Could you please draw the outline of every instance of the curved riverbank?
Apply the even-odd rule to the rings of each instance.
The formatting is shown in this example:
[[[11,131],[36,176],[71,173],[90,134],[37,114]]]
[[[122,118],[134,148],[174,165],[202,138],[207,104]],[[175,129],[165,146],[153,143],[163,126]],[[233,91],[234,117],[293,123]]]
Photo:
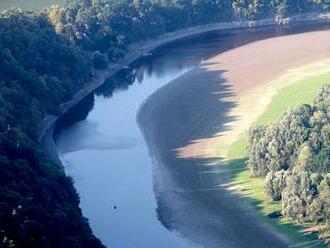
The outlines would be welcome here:
[[[230,179],[223,164],[226,153],[221,153],[222,143],[226,146],[236,140],[239,133],[254,120],[249,114],[252,109],[252,116],[261,114],[266,104],[257,100],[264,96],[264,91],[258,91],[259,86],[263,89],[264,84],[284,73],[287,69],[311,62],[318,61],[330,57],[330,46],[327,41],[330,37],[330,30],[273,38],[256,42],[229,51],[206,61],[201,65],[160,89],[148,99],[139,112],[138,121],[144,135],[152,157],[157,163],[157,171],[154,176],[155,192],[156,197],[167,204],[160,207],[161,219],[168,228],[179,232],[206,247],[218,247],[220,243],[224,247],[286,247],[289,241],[275,233],[271,227],[259,221],[257,212],[244,200],[239,199],[226,189],[225,183]],[[252,95],[246,94],[253,89],[258,89]],[[168,189],[168,185],[175,185]],[[265,94],[270,97],[274,95]]]
[[[100,200],[99,191],[100,187],[99,186],[92,189],[96,189],[96,191],[90,190],[88,190],[88,193],[84,192],[84,189],[86,189],[86,185],[82,185],[82,188],[76,186],[79,184],[79,178],[74,177],[75,179],[75,185],[79,190],[83,189],[81,195],[82,199],[86,199],[85,197],[90,193],[93,195],[97,195],[96,199],[92,197],[93,201],[92,205],[95,205],[95,203],[100,201],[104,206],[103,209],[105,210],[104,212],[100,211],[97,211],[96,215],[101,215],[99,214],[103,212],[101,221],[97,222],[96,223],[94,218],[93,223],[93,230],[97,231],[98,236],[99,234],[99,228],[101,225],[101,230],[103,225],[103,231],[108,230],[103,233],[102,237],[108,240],[108,236],[106,232],[110,232],[111,228],[105,228],[104,225],[106,221],[107,217],[110,222],[111,214],[109,217],[109,209],[107,209],[109,206],[109,202],[104,201],[103,198],[107,198],[102,196],[102,200]],[[107,175],[105,172],[104,174],[104,169],[108,167],[105,166],[108,165],[108,161],[110,161],[110,157],[107,161],[106,160],[103,168],[98,167],[98,169],[97,170],[95,166],[99,165],[100,161],[98,155],[94,160],[92,155],[91,157],[91,152],[87,153],[79,152],[81,153],[74,153],[77,154],[81,154],[78,156],[86,159],[82,159],[87,162],[90,166],[88,168],[92,169],[87,174],[86,169],[88,165],[80,160],[75,161],[77,166],[76,171],[77,172],[79,172],[79,175],[82,171],[86,172],[86,177],[92,174],[93,175],[94,172],[99,171],[99,174],[92,178],[90,179],[104,182],[103,181],[99,179],[104,177],[103,176]],[[239,39],[237,40],[233,40],[234,43],[232,45],[229,41],[229,47],[236,46],[242,45],[242,41],[244,43],[249,42],[244,39],[240,41]],[[109,180],[110,175],[108,173],[108,178],[108,179],[104,179],[106,183],[104,188],[106,187],[116,189],[117,185],[109,186]],[[114,201],[115,197],[117,196],[114,191],[106,195],[111,198],[113,198],[109,201]],[[158,211],[162,212],[161,209],[165,207],[166,207],[166,201],[164,206],[164,204],[161,204],[165,202],[161,202],[162,203],[157,206],[159,206],[159,209],[157,209],[157,213]],[[82,206],[81,204],[82,209],[86,211],[86,201],[82,200]],[[65,164],[69,166],[65,167],[69,170],[73,169],[71,168],[72,164]],[[49,138],[52,142],[52,134],[53,133],[49,132]],[[87,134],[85,133],[80,133],[79,137],[85,136]],[[118,167],[127,168],[127,162],[126,160],[126,165],[120,166]],[[136,206],[133,204],[123,204],[126,206]],[[93,215],[89,215],[85,212],[84,211],[85,216],[89,217],[92,216]],[[123,233],[120,234],[115,236],[119,239]],[[107,129],[109,129],[109,124],[114,122],[112,121],[107,124]],[[118,217],[122,215],[118,215],[119,211],[116,211],[116,216]],[[113,164],[115,165],[119,165],[121,163],[114,162]],[[91,158],[93,162],[92,164],[88,162],[89,158],[91,161]],[[152,209],[148,212],[153,213],[154,213],[154,209]],[[114,114],[111,114],[112,118],[115,119]],[[116,224],[115,229],[120,230]],[[89,185],[88,189],[93,187],[94,186]],[[242,31],[242,33],[247,32],[251,32],[249,31]],[[176,191],[176,187],[173,187],[173,190]],[[56,147],[54,145],[54,151],[56,151]],[[134,159],[133,159],[135,163],[138,160]],[[127,178],[123,176],[122,176],[119,178]],[[145,192],[144,190],[140,190],[140,192]],[[112,154],[109,150],[107,153]],[[88,140],[88,142],[92,142],[92,140]],[[171,218],[169,215],[169,219],[171,222]],[[130,222],[129,227],[131,227],[132,226]],[[112,139],[108,139],[109,141],[114,140]],[[65,159],[69,158],[66,155]],[[86,197],[91,200],[91,197]],[[125,158],[126,155],[121,156]],[[153,200],[154,202],[153,193],[152,195]],[[241,31],[237,31],[237,33],[240,32],[241,34]],[[257,38],[253,39],[251,40],[256,40]],[[152,186],[150,184],[150,190]],[[115,200],[116,203],[119,200]],[[117,220],[119,224],[119,222],[121,220]],[[165,225],[167,227],[166,223],[164,221]],[[115,233],[112,230],[111,233]],[[135,105],[138,106],[139,103]],[[106,116],[103,116],[103,120],[104,118]],[[129,123],[125,121],[124,123]],[[136,163],[135,165],[134,169],[136,167]],[[259,37],[259,39],[261,38],[263,37]],[[216,50],[217,52],[218,54],[218,50]],[[124,101],[128,101],[126,100],[124,99]],[[90,118],[88,118],[89,120],[90,122]],[[101,152],[97,152],[98,154]],[[109,244],[111,244],[110,242],[109,240]],[[148,95],[151,94],[150,92]],[[103,113],[105,113],[104,110]],[[54,155],[57,156],[57,154]],[[101,172],[102,175],[100,175]],[[139,223],[139,222],[140,221],[136,222]],[[212,53],[215,54],[217,53]],[[111,106],[113,105],[108,105]],[[107,223],[108,224],[111,222]]]
[[[306,235],[302,235],[305,229],[311,227],[317,229],[317,223],[297,223],[288,218],[269,218],[268,214],[275,211],[281,211],[282,207],[280,202],[269,201],[269,197],[263,189],[264,185],[264,178],[260,178],[252,177],[249,170],[245,165],[245,161],[247,158],[247,152],[243,149],[248,143],[247,133],[243,133],[238,140],[229,148],[228,160],[228,166],[243,169],[239,173],[235,173],[231,181],[228,185],[228,189],[232,190],[236,193],[245,198],[260,211],[263,219],[274,226],[278,230],[300,243],[294,247],[302,247],[308,244],[314,247],[324,247],[324,240],[318,238],[318,234]],[[257,125],[261,125],[268,124],[279,119],[283,113],[289,109],[295,108],[302,104],[313,104],[315,97],[321,89],[330,79],[330,59],[317,63],[294,69],[272,82],[282,84],[290,77],[290,84],[281,89],[277,89],[276,95],[271,99],[271,103],[267,106],[267,110],[260,116],[256,122]],[[236,161],[241,158],[242,163],[232,163],[232,161]]]
[[[85,97],[103,84],[105,80],[112,76],[141,57],[145,54],[152,51],[157,48],[177,40],[204,33],[219,30],[227,30],[241,28],[252,28],[268,26],[279,25],[278,21],[272,18],[254,21],[234,22],[223,22],[197,26],[162,35],[156,39],[146,41],[142,41],[131,45],[129,51],[125,57],[115,64],[110,64],[107,69],[101,71],[97,71],[93,81],[87,83],[85,87],[77,92],[70,101],[61,104],[58,108],[59,116],[46,116],[40,124],[38,138],[39,142],[43,142],[49,155],[55,162],[60,163],[60,161],[55,144],[52,138],[53,129],[59,117],[63,115]],[[307,14],[302,14],[286,18],[281,22],[288,24],[316,21],[330,20],[330,13],[311,13]]]

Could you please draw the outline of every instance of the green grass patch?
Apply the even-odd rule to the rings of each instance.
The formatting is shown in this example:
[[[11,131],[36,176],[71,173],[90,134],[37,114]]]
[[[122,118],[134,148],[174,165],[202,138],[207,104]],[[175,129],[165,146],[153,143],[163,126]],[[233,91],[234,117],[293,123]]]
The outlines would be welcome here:
[[[313,103],[313,100],[324,84],[330,83],[330,73],[324,74],[307,78],[294,84],[284,88],[275,96],[265,112],[261,115],[257,121],[257,124],[263,124],[268,123],[275,120],[282,114],[286,111],[295,107],[302,104],[309,104]]]
[[[300,243],[307,242],[305,247],[324,247],[319,243],[312,243],[318,237],[315,235],[309,235],[305,236],[298,232],[309,225],[297,224],[286,218],[279,218],[273,219],[266,216],[270,213],[276,210],[280,210],[281,206],[279,202],[272,202],[263,191],[264,182],[264,178],[259,178],[251,177],[249,172],[246,168],[245,162],[247,154],[245,149],[248,143],[247,136],[246,134],[242,134],[238,141],[231,145],[228,155],[230,169],[234,169],[231,176],[233,184],[243,193],[241,193],[254,207],[260,211],[261,217],[264,221],[272,225],[276,230],[285,235],[295,242]],[[320,75],[304,79],[282,89],[280,91],[272,100],[265,113],[261,115],[255,124],[266,124],[279,118],[279,116],[289,109],[296,107],[301,104],[311,104],[317,94],[324,84],[330,81],[330,73]]]
[[[230,152],[233,157],[230,157],[231,161],[229,165],[231,169],[235,169],[232,175],[233,182],[235,186],[238,186],[238,192],[242,191],[241,195],[249,201],[251,205],[259,211],[261,219],[265,222],[273,226],[275,230],[283,234],[293,241],[293,242],[310,244],[307,247],[325,247],[319,243],[313,244],[308,242],[312,242],[319,237],[316,235],[303,236],[299,231],[311,225],[305,224],[305,225],[293,223],[289,218],[279,218],[273,219],[268,217],[268,214],[277,210],[281,210],[281,202],[271,202],[263,190],[264,182],[264,178],[258,177],[251,177],[250,173],[247,169],[241,170],[236,174],[237,169],[241,169],[245,168],[245,163],[246,155],[245,148],[247,144],[247,140],[246,137],[242,137],[232,145]],[[244,152],[240,153],[236,151],[240,151],[239,150]]]

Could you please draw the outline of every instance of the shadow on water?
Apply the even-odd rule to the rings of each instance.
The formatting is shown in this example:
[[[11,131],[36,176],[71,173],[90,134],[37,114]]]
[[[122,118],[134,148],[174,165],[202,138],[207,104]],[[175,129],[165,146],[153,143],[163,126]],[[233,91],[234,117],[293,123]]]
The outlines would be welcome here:
[[[65,114],[62,116],[56,124],[53,135],[55,140],[58,136],[62,130],[75,124],[80,121],[82,121],[86,119],[89,113],[94,107],[94,103],[95,99],[94,97],[94,93],[92,93],[88,95],[77,104],[73,107]]]
[[[229,111],[235,107],[237,103],[227,99],[233,94],[232,89],[222,76],[225,71],[208,71],[202,66],[192,72],[182,75],[179,82],[189,85],[182,90],[173,87],[175,81],[170,83],[149,98],[147,109],[145,105],[138,114],[138,121],[146,139],[154,163],[153,172],[153,183],[157,207],[156,211],[159,220],[167,228],[178,232],[199,244],[209,247],[252,247],[279,247],[286,246],[275,238],[269,239],[269,234],[266,228],[256,224],[255,214],[246,201],[233,197],[222,185],[229,180],[231,176],[241,170],[243,159],[232,161],[230,174],[227,167],[221,166],[222,159],[215,157],[208,158],[198,157],[177,159],[177,148],[191,145],[194,140],[209,139],[228,128],[225,124],[232,122],[236,118],[228,115]],[[80,141],[71,141],[70,137],[83,121],[87,129],[89,135],[97,136],[94,123],[89,123],[87,116],[103,107],[98,106],[97,99],[112,101],[118,93],[129,92],[129,88],[134,84],[141,84],[141,87],[148,87],[148,81],[152,77],[160,81],[169,71],[190,68],[215,55],[233,48],[258,40],[283,35],[329,28],[329,23],[314,25],[298,25],[293,28],[283,27],[276,30],[272,28],[263,28],[255,30],[239,30],[216,32],[209,33],[172,43],[166,46],[156,49],[151,56],[143,58],[131,64],[129,68],[122,70],[108,80],[92,94],[88,96],[63,116],[57,124],[54,135],[55,141],[62,132],[67,138],[61,147],[62,151],[70,152],[81,149]],[[97,223],[98,203],[90,209],[89,217],[96,226],[103,223]],[[108,111],[107,117],[96,121],[104,122],[104,126],[119,114]],[[85,193],[81,201],[89,203],[93,198]],[[163,96],[169,94],[181,101],[168,101]],[[122,178],[114,179],[113,185],[121,185]],[[95,148],[92,143],[99,140],[87,139],[89,147]],[[73,137],[77,138],[86,135],[86,130]],[[131,226],[131,220],[121,219],[126,224]],[[143,116],[152,116],[151,120],[144,121]],[[198,70],[202,70],[203,77],[198,77]],[[146,202],[145,206],[150,206],[154,202]],[[102,230],[102,233],[111,233],[110,230]],[[153,103],[156,99],[162,106]],[[79,161],[75,168],[79,172]],[[97,159],[92,157],[87,158],[92,161]],[[103,217],[101,222],[109,221]],[[196,117],[195,113],[204,113]],[[100,236],[101,240],[109,238]],[[205,127],[200,130],[196,131],[199,127]],[[111,151],[114,156],[119,154]],[[112,227],[117,223],[110,223]],[[100,164],[102,158],[98,157]],[[135,184],[138,189],[140,184]],[[113,130],[107,130],[110,134]],[[124,121],[131,120],[123,118]],[[89,155],[82,153],[78,155]]]
[[[208,247],[217,247],[221,243],[225,247],[278,247],[284,247],[288,245],[277,237],[272,231],[256,221],[257,214],[251,206],[260,211],[262,201],[245,195],[249,201],[234,196],[238,194],[227,191],[223,185],[227,183],[245,168],[245,158],[223,162],[223,158],[213,157],[204,158],[200,156],[182,157],[178,156],[178,148],[189,146],[207,139],[213,138],[219,133],[229,129],[227,124],[235,120],[235,117],[227,116],[231,109],[235,107],[238,103],[225,100],[234,94],[222,76],[225,71],[209,71],[203,70],[203,78],[198,78],[198,74],[193,72],[179,78],[181,84],[190,84],[192,90],[184,86],[184,92],[172,87],[175,81],[163,88],[161,92],[156,92],[148,101],[148,105],[154,105],[153,100],[162,98],[162,94],[171,95],[171,99],[181,99],[174,102],[161,100],[162,106],[158,108],[153,106],[151,110],[142,109],[140,113],[140,126],[147,140],[153,140],[148,145],[159,171],[155,171],[154,189],[158,204],[157,213],[159,219],[165,227],[172,231],[176,231],[198,243]],[[291,223],[281,223],[279,228],[283,231],[293,233],[298,225]],[[295,30],[279,30],[279,35],[297,33],[310,30],[305,28],[299,28]],[[152,115],[153,125],[148,125],[143,119],[143,115]],[[281,219],[269,219],[266,221],[279,223]],[[301,238],[307,242],[315,237]],[[204,114],[196,117],[196,112]],[[200,101],[208,101],[200,104]],[[157,126],[157,130],[152,129]],[[162,116],[166,116],[165,120]]]
[[[234,95],[232,89],[223,77],[224,71],[210,71],[201,66],[183,75],[152,95],[148,100],[147,104],[142,107],[138,115],[138,122],[147,142],[151,156],[154,160],[154,190],[157,201],[157,212],[158,218],[165,227],[172,231],[177,232],[193,241],[206,247],[229,247],[255,247],[285,247],[285,244],[256,221],[254,212],[246,201],[233,196],[223,186],[231,177],[227,167],[221,165],[222,158],[216,157],[187,156],[183,158],[178,158],[177,148],[188,146],[195,142],[215,137],[218,133],[230,129],[226,124],[236,120],[228,113],[238,104],[228,98]],[[165,98],[170,95],[174,102]],[[233,173],[235,173],[234,167],[229,169]],[[183,86],[175,87],[178,82]],[[237,170],[242,169],[237,165]]]
[[[152,52],[151,56],[143,57],[132,63],[129,68],[121,70],[117,74],[106,80],[104,84],[87,96],[64,115],[57,124],[54,137],[56,138],[61,129],[71,126],[76,123],[85,119],[94,107],[94,95],[99,96],[107,97],[111,98],[116,92],[128,90],[130,85],[134,83],[143,83],[145,75],[150,76],[155,76],[161,78],[168,71],[173,69],[182,70],[188,65],[193,66],[215,55],[233,48],[241,46],[257,40],[286,35],[318,30],[324,30],[329,28],[329,22],[322,22],[320,23],[298,24],[293,26],[285,25],[275,27],[267,27],[255,29],[239,29],[227,31],[215,31],[195,36],[168,44],[156,49]],[[186,54],[191,52],[191,56]]]
[[[265,202],[261,200],[256,197],[256,193],[251,192],[251,187],[254,182],[252,176],[244,179],[240,179],[240,183],[236,181],[233,182],[232,179],[237,177],[239,173],[243,171],[247,171],[246,163],[247,159],[246,157],[243,158],[230,160],[226,165],[228,168],[227,177],[230,181],[229,182],[231,187],[239,186],[239,193],[234,193],[236,196],[244,198],[253,208],[259,211],[258,214],[266,223],[270,223],[278,231],[286,235],[290,238],[296,243],[291,247],[326,247],[324,240],[320,240],[318,232],[307,234],[302,235],[301,231],[307,227],[302,224],[297,223],[293,222],[295,221],[283,220],[283,217],[272,217],[268,216],[274,211],[281,211],[281,205],[274,207],[270,208],[269,212],[265,212],[264,206]],[[250,186],[249,183],[253,183]]]

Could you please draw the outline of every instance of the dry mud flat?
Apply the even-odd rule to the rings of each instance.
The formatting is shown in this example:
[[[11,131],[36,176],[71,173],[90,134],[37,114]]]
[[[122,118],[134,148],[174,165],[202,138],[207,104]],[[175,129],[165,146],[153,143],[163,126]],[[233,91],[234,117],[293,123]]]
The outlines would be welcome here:
[[[285,238],[277,233],[269,226],[261,222],[252,208],[243,200],[230,194],[222,185],[227,181],[221,172],[227,169],[220,162],[226,159],[226,148],[237,139],[240,134],[249,127],[266,108],[276,90],[289,84],[277,85],[275,79],[295,68],[308,64],[307,69],[314,70],[323,61],[330,57],[330,31],[317,31],[268,39],[252,43],[226,52],[204,62],[200,65],[159,90],[149,98],[141,108],[137,118],[155,164],[154,175],[155,194],[158,202],[158,212],[159,218],[167,228],[177,231],[193,241],[206,247],[287,247],[289,243]]]

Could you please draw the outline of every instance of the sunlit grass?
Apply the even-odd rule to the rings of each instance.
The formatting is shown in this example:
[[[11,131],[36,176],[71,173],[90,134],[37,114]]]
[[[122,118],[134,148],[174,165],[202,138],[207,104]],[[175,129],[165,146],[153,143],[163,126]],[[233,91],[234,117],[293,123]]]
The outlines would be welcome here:
[[[251,177],[249,172],[246,168],[245,161],[247,156],[246,147],[248,143],[247,138],[247,133],[241,135],[238,141],[231,145],[228,154],[229,165],[235,172],[231,175],[235,190],[248,200],[255,208],[259,210],[264,221],[274,226],[275,229],[284,234],[295,242],[300,243],[305,243],[309,247],[318,247],[323,245],[318,242],[313,242],[318,237],[315,235],[302,235],[299,231],[308,226],[308,224],[304,225],[296,223],[287,218],[279,218],[273,219],[268,217],[268,214],[274,211],[281,209],[281,202],[272,202],[263,191],[264,182],[264,178],[259,178]],[[301,104],[311,104],[317,94],[324,84],[330,81],[330,73],[320,75],[304,79],[282,89],[279,92],[272,100],[265,113],[261,115],[255,124],[266,124],[279,118],[279,116],[289,109],[291,109]]]
[[[261,217],[264,221],[272,225],[279,232],[284,234],[288,237],[295,242],[303,243],[313,241],[318,237],[315,235],[311,235],[305,236],[298,232],[310,225],[305,225],[297,224],[286,218],[281,218],[273,219],[268,217],[268,214],[277,210],[281,210],[281,203],[272,201],[268,198],[263,189],[264,185],[264,178],[256,177],[251,177],[249,171],[246,169],[232,175],[233,180],[235,189],[240,195],[244,197],[249,201],[252,206],[259,210]],[[244,148],[246,147],[247,141],[246,137],[242,137],[232,146],[231,155],[230,159],[235,162],[229,164],[230,167],[234,169],[245,168],[245,160],[241,158],[246,158],[246,153]],[[318,243],[316,244],[311,244],[307,247],[317,247],[321,245]],[[237,152],[239,149],[241,152]],[[238,150],[234,150],[238,148]]]
[[[295,107],[302,104],[309,104],[313,103],[313,100],[324,84],[330,83],[330,73],[325,74],[307,78],[292,85],[284,88],[274,97],[271,103],[268,107],[265,113],[261,115],[257,121],[257,124],[261,124],[268,123],[275,120],[282,114],[286,111]]]

